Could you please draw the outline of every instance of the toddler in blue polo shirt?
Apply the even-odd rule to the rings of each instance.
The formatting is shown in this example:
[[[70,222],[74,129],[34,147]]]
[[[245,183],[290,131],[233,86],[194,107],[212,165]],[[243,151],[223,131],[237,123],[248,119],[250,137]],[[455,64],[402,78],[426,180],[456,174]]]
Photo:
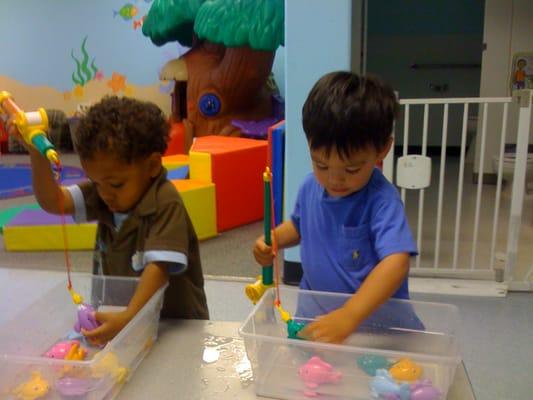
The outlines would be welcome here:
[[[318,318],[301,332],[302,336],[325,342],[340,343],[345,339],[383,303],[390,297],[409,299],[407,280],[410,256],[418,254],[405,214],[403,204],[396,189],[382,174],[375,164],[383,160],[392,147],[392,129],[398,106],[395,94],[389,86],[375,77],[360,77],[350,72],[333,72],[324,76],[314,85],[303,107],[303,127],[307,138],[313,169],[301,185],[291,219],[274,228],[279,249],[300,244],[303,275],[300,285],[301,289],[335,292],[353,293],[352,297],[341,307]],[[266,245],[263,236],[256,240],[253,252],[258,264],[272,265],[272,248]]]

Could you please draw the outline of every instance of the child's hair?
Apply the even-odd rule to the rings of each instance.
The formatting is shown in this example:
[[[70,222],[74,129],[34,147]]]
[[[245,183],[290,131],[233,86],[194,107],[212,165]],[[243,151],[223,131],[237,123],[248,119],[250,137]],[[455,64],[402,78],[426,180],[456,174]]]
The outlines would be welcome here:
[[[91,159],[98,152],[112,152],[121,160],[128,163],[147,157],[154,152],[165,153],[169,136],[169,128],[165,116],[159,107],[152,103],[125,97],[106,96],[99,102],[90,107],[86,115],[82,117],[76,132],[74,142],[77,153],[83,159]]]
[[[351,152],[363,150],[371,146],[379,152],[387,145],[392,133],[393,125],[399,106],[394,92],[391,87],[376,77],[368,76],[363,78],[351,72],[339,71],[326,74],[314,85],[307,98],[302,110],[303,118],[303,127],[311,150],[324,149],[328,155],[333,148],[341,157],[349,157]]]

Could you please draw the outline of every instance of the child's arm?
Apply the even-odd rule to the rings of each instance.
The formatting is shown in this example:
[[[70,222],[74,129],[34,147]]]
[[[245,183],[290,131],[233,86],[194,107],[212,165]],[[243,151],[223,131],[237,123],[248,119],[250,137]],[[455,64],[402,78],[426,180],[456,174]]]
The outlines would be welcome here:
[[[74,205],[73,200],[69,192],[63,186],[59,185],[52,172],[49,161],[42,156],[36,149],[29,148],[32,170],[32,183],[34,194],[41,208],[49,213],[58,214],[62,212],[60,201],[63,201],[64,214],[74,214]]]
[[[273,233],[273,237],[277,241],[278,249],[281,249],[297,245],[300,241],[300,236],[292,220],[286,220],[276,227]],[[254,245],[253,252],[255,258],[258,263],[263,266],[272,265],[273,259],[273,249],[265,243],[264,236],[262,234],[256,241]]]
[[[26,148],[30,155],[32,171],[32,183],[34,194],[38,202],[42,209],[50,213],[57,214],[61,214],[60,200],[60,196],[62,196],[65,214],[74,214],[74,207],[72,198],[66,189],[59,185],[54,176],[49,161],[37,151],[34,147],[27,144],[21,137],[16,127],[12,124],[8,124],[8,128],[9,134],[14,135],[22,145]]]
[[[409,255],[405,253],[397,253],[385,257],[373,270],[364,281],[357,291],[341,308],[322,316],[302,330],[301,336],[312,340],[333,343],[341,343],[369,316],[395,293],[405,279],[409,269]]]
[[[149,300],[155,292],[165,284],[168,280],[168,271],[167,267],[158,263],[149,263],[144,269],[135,292],[126,310],[119,312],[96,312],[95,315],[96,320],[103,324],[91,331],[87,331],[83,330],[82,332],[89,341],[94,344],[104,344],[115,337],[122,329],[140,310]]]

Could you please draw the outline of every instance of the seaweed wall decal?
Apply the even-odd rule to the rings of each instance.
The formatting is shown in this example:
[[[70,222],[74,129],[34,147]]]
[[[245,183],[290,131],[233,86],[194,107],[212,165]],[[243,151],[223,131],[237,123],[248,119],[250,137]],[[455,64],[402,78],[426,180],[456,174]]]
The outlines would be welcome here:
[[[90,66],[89,65],[89,55],[86,49],[86,44],[88,36],[85,37],[82,42],[81,47],[81,52],[83,56],[80,61],[74,54],[74,50],[71,48],[71,58],[75,61],[76,65],[76,71],[73,72],[71,77],[73,82],[77,85],[84,86],[88,82],[94,78],[98,70],[98,69],[95,65],[95,58],[92,58]]]

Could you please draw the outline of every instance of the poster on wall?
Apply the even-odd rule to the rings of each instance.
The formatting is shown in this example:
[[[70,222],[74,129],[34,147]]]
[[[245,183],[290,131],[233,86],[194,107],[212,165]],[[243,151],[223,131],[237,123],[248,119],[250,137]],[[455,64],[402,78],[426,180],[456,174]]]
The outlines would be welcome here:
[[[528,89],[533,89],[533,51],[531,52],[519,52],[514,54],[512,61],[510,81],[510,85],[511,93],[513,90]]]

